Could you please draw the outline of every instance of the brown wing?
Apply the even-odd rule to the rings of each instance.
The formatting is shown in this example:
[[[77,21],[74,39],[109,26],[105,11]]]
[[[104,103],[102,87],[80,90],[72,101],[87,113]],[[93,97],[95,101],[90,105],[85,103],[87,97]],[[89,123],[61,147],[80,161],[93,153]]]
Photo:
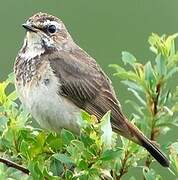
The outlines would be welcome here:
[[[88,55],[83,53],[80,50],[80,54],[75,53],[75,57],[72,53],[70,54],[63,54],[62,56],[56,53],[56,56],[54,53],[50,56],[48,56],[51,66],[54,72],[59,79],[61,85],[59,89],[59,93],[69,99],[79,107],[84,110],[91,114],[95,115],[99,120],[107,111],[111,110],[111,117],[113,129],[119,131],[123,131],[123,130],[127,131],[127,127],[124,122],[124,118],[122,114],[117,100],[109,79],[102,71],[100,67],[96,63],[93,59],[91,59]]]
[[[94,60],[90,58],[87,54],[82,52],[76,55],[68,54],[61,56],[54,54],[48,57],[50,64],[56,75],[59,79],[61,85],[59,89],[59,93],[69,99],[79,107],[85,110],[91,114],[96,115],[99,119],[109,110],[111,110],[111,121],[113,129],[118,133],[145,147],[158,162],[165,167],[169,167],[169,161],[161,150],[156,146],[133,125],[124,117],[121,111],[114,92],[109,80],[107,77],[98,66]]]

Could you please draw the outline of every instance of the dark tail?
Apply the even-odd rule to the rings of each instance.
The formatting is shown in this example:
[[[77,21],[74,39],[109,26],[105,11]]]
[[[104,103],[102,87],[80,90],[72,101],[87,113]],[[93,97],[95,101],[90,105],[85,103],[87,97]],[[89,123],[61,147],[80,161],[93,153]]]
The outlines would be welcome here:
[[[169,161],[163,152],[150,140],[137,128],[128,121],[126,121],[127,126],[131,134],[131,136],[132,137],[128,138],[140,145],[144,147],[163,167],[169,167],[170,163]]]
[[[127,119],[121,112],[119,107],[118,106],[113,108],[117,108],[112,111],[111,121],[112,119],[112,127],[115,132],[120,134],[125,137],[142,146],[159,162],[163,167],[169,167],[170,163],[168,159],[162,151],[150,140],[133,124],[129,121]]]
[[[154,144],[147,138],[145,137],[143,137],[140,139],[139,140],[141,144],[154,158],[164,167],[169,167],[170,162],[169,161],[162,151]]]

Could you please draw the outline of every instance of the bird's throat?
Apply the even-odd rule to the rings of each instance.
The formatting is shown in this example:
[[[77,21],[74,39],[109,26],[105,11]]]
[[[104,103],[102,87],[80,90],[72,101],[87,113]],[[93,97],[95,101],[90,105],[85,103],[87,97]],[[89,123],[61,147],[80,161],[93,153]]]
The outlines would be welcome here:
[[[32,32],[27,32],[27,35],[24,41],[24,44],[22,50],[21,57],[25,59],[26,60],[32,59],[33,58],[37,56],[39,56],[45,52],[45,50],[43,46],[42,45],[42,40],[40,36],[36,33]]]

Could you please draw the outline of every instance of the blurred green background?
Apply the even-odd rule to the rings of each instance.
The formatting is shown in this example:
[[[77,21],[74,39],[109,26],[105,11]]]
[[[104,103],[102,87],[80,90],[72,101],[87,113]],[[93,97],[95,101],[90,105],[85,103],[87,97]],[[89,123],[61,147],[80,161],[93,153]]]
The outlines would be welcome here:
[[[128,116],[132,111],[130,107],[124,103],[126,99],[133,97],[126,91],[124,86],[119,81],[119,79],[112,77],[112,69],[108,69],[108,64],[115,63],[122,64],[121,59],[121,51],[126,50],[132,53],[143,62],[151,59],[152,53],[148,50],[149,46],[147,42],[148,36],[153,32],[160,34],[170,34],[178,32],[178,14],[177,10],[178,4],[178,0],[114,0],[110,1],[104,0],[53,0],[49,1],[41,0],[1,0],[0,4],[0,79],[1,81],[6,78],[9,73],[12,72],[14,60],[17,53],[22,44],[25,32],[21,25],[27,18],[35,13],[40,11],[49,13],[59,17],[63,20],[76,42],[91,55],[92,55],[107,73],[112,80],[122,105],[124,111]],[[161,173],[166,180],[175,178],[167,169],[163,169],[159,165],[155,163],[158,173]],[[164,141],[172,139],[174,140],[178,137],[175,129],[173,134],[171,131],[167,136],[162,138]],[[139,169],[134,169],[123,179],[129,179],[133,173],[136,174],[138,179],[144,179],[139,174]]]

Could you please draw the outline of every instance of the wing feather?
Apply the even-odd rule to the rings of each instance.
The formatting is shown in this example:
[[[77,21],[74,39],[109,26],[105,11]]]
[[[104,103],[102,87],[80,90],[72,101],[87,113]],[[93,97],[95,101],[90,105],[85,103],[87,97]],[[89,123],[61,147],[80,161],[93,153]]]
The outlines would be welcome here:
[[[50,61],[50,65],[56,75],[59,79],[60,83],[59,93],[69,99],[75,104],[82,109],[86,111],[91,114],[95,115],[100,120],[104,114],[111,109],[111,119],[114,131],[129,131],[124,121],[125,118],[122,113],[120,107],[119,103],[116,98],[114,91],[112,87],[111,82],[94,60],[90,58],[84,54],[84,57],[79,59],[74,56],[66,54],[65,56],[64,53],[62,58],[59,54],[54,55],[54,52],[52,57],[48,57]]]

